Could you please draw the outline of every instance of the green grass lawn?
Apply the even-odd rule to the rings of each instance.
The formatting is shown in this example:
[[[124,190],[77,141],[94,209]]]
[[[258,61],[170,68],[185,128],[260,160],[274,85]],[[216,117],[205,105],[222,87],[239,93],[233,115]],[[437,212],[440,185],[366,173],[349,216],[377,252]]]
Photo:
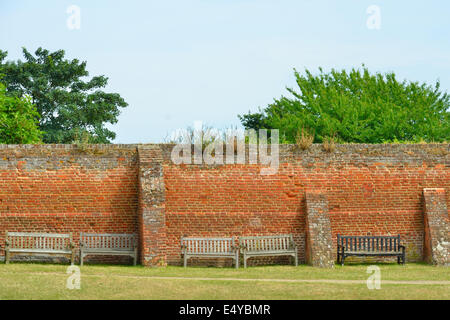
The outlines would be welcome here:
[[[337,266],[331,270],[314,268],[303,265],[298,267],[288,266],[275,266],[253,267],[246,269],[189,267],[185,269],[181,267],[147,268],[140,266],[120,266],[86,265],[81,268],[81,290],[70,290],[66,288],[66,281],[69,275],[65,273],[68,265],[13,263],[8,265],[0,264],[0,299],[177,299],[339,299],[450,299],[450,285],[446,284],[404,284],[383,283],[383,280],[396,281],[450,281],[450,269],[430,266],[423,264],[408,264],[404,266],[393,264],[378,264],[381,270],[381,290],[369,290],[365,282],[369,276],[366,272],[368,264]],[[278,280],[359,280],[361,283],[318,283],[275,281]]]

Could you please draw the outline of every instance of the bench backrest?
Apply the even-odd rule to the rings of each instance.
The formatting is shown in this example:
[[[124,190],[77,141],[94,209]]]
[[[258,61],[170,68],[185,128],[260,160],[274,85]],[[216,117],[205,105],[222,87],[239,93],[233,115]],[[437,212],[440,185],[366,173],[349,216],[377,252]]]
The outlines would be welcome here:
[[[374,251],[372,252],[383,251],[385,252],[390,251],[399,251],[400,241],[400,235],[394,236],[342,236],[338,234],[337,237],[337,244],[345,247],[349,251]]]
[[[181,246],[185,249],[187,253],[192,254],[229,254],[234,251],[235,241],[235,237],[227,238],[185,238],[184,236],[181,240]]]
[[[245,248],[247,251],[268,252],[272,252],[292,250],[294,242],[291,234],[286,235],[262,236],[256,236],[240,237],[239,242],[241,247]]]
[[[84,249],[95,250],[101,250],[110,249],[115,251],[119,251],[121,250],[125,251],[132,250],[136,247],[136,236],[133,234],[106,234],[84,233],[80,233],[80,245],[82,245]]]
[[[43,250],[69,250],[72,240],[72,234],[39,233],[11,232],[6,232],[6,240],[9,244],[9,249],[20,249]]]

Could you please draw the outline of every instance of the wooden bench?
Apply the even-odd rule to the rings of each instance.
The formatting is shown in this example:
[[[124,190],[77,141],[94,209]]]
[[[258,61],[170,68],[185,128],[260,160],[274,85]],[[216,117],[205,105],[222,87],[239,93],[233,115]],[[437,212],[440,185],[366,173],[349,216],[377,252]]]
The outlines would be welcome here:
[[[136,236],[133,234],[106,234],[84,233],[80,233],[80,264],[82,267],[84,258],[88,255],[114,255],[131,256],[133,259],[133,265],[136,265],[137,257],[137,249]]]
[[[247,266],[247,259],[251,257],[268,256],[278,256],[289,255],[294,257],[295,265],[296,267],[298,264],[298,252],[297,247],[293,239],[292,233],[288,235],[262,236],[258,236],[240,237],[239,241],[240,245],[240,249],[242,250],[244,262],[244,268],[248,267]]]
[[[192,257],[209,258],[230,258],[234,260],[235,266],[237,269],[239,265],[239,249],[235,242],[235,237],[227,238],[189,238],[183,237],[181,240],[181,248],[182,254],[184,258],[184,267],[188,266],[187,265],[187,260]]]
[[[394,236],[342,236],[338,234],[337,237],[337,262],[344,266],[345,257],[352,256],[396,256],[398,264],[405,264],[405,247],[400,244],[400,235]]]
[[[5,259],[6,264],[10,263],[11,254],[26,254],[35,256],[42,255],[55,255],[70,256],[70,261],[73,265],[75,254],[75,247],[72,241],[72,234],[40,233],[12,232],[6,232]]]

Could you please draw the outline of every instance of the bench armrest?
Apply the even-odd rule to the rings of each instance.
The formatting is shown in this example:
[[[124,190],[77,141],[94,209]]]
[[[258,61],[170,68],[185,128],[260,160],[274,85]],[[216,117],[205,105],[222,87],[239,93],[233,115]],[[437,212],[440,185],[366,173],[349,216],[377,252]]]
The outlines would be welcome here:
[[[245,251],[247,250],[247,245],[241,245],[240,243],[239,248],[240,250]]]
[[[5,243],[5,249],[9,248],[10,244],[9,240],[6,240]]]

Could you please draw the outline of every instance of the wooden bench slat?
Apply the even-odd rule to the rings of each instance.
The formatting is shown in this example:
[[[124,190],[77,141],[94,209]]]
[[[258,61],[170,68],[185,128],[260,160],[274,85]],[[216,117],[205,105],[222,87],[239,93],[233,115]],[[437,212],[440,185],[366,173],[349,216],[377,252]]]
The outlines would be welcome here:
[[[45,249],[33,249],[13,248],[8,250],[10,251],[8,252],[19,253],[39,253],[56,254],[60,254],[58,253],[65,254],[70,254],[73,252],[70,250],[57,250],[51,249],[53,250]]]
[[[55,238],[70,238],[70,234],[65,234],[47,233],[36,233],[16,232],[8,232],[8,237],[36,237]]]

